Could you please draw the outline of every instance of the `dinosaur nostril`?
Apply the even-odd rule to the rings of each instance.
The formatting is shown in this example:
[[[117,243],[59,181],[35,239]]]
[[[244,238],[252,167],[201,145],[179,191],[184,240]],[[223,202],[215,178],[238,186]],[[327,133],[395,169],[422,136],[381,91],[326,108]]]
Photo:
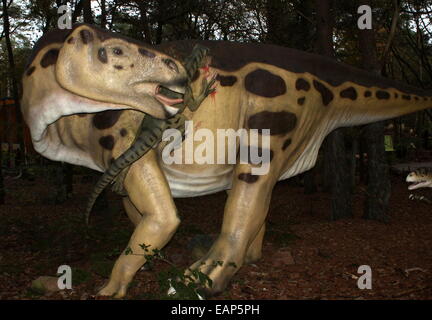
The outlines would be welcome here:
[[[177,73],[179,73],[179,70],[177,65],[173,60],[166,58],[168,59],[163,59],[163,61],[168,67],[169,68],[173,71]]]

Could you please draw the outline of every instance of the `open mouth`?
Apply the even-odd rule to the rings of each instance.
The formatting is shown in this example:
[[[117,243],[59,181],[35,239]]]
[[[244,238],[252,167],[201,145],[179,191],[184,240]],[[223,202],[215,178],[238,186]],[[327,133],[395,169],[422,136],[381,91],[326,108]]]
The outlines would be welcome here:
[[[156,87],[155,97],[162,103],[169,106],[174,106],[174,105],[183,103],[183,101],[184,95],[182,94],[169,89],[163,86],[160,85]]]
[[[428,185],[428,182],[426,181],[420,181],[416,182],[411,182],[411,183],[408,188],[409,190],[413,190],[424,187]]]

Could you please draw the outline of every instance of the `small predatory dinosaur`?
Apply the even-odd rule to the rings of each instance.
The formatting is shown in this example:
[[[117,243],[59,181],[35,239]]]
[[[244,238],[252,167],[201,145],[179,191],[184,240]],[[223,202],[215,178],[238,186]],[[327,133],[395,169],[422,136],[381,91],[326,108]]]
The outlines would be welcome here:
[[[127,247],[135,252],[142,252],[142,244],[149,245],[148,250],[164,248],[180,224],[173,197],[194,197],[229,189],[221,233],[205,256],[189,268],[207,274],[213,285],[207,288],[207,294],[222,292],[242,265],[260,258],[267,214],[273,188],[277,181],[290,178],[313,167],[323,140],[333,129],[385,120],[432,107],[432,93],[376,76],[324,57],[277,46],[216,41],[178,41],[152,46],[88,25],[79,25],[70,30],[57,30],[44,35],[36,44],[23,78],[22,112],[30,129],[35,149],[47,158],[84,166],[103,172],[134,143],[146,116],[163,120],[175,117],[181,111],[175,105],[184,105],[182,97],[190,87],[193,97],[206,96],[213,74],[217,74],[215,92],[205,99],[197,110],[185,109],[182,114],[187,120],[193,120],[194,128],[202,128],[216,136],[218,129],[247,130],[247,132],[269,130],[270,147],[252,143],[252,139],[228,141],[224,147],[225,156],[234,147],[239,149],[241,143],[252,152],[268,153],[270,169],[266,175],[253,175],[256,163],[244,161],[234,163],[166,163],[162,160],[163,142],[130,165],[124,177],[124,208],[136,227]],[[99,291],[99,295],[123,297],[134,275],[147,260],[144,255],[128,255],[123,253],[115,263],[109,282]],[[208,63],[190,78],[182,63],[198,43],[209,49]],[[183,144],[191,146],[195,152],[202,152],[202,142],[187,133]]]
[[[419,169],[414,171],[409,174],[406,179],[406,182],[411,183],[408,188],[410,190],[415,190],[421,188],[428,188],[426,187],[432,188],[432,168],[421,168]]]

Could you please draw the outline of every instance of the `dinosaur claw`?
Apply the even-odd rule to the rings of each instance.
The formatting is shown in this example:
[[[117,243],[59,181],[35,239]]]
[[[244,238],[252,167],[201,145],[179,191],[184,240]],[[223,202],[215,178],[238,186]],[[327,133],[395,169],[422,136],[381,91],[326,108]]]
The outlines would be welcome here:
[[[215,92],[216,92],[216,88],[213,88],[209,90],[208,91],[206,94],[206,95],[210,95]]]

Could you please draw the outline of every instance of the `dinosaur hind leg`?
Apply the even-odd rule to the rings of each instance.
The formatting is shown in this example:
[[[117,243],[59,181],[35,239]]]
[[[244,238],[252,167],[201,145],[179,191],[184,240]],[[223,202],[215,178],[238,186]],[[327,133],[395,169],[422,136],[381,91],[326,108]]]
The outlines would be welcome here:
[[[262,255],[262,249],[265,232],[265,224],[263,224],[263,225],[253,241],[250,245],[247,251],[245,259],[245,263],[248,264],[253,263],[261,259]]]
[[[225,208],[224,217],[221,233],[207,254],[189,268],[192,270],[198,270],[208,276],[212,281],[212,286],[203,286],[203,295],[211,296],[222,292],[226,287],[233,276],[245,262],[256,260],[261,255],[262,239],[265,231],[264,224],[268,211],[272,189],[278,178],[277,172],[277,167],[266,175],[253,177],[247,175],[251,170],[251,165],[238,164],[234,174],[233,186],[229,194]],[[190,276],[190,270],[185,273]]]
[[[125,187],[129,196],[129,200],[125,200],[126,209],[128,213],[133,215],[132,221],[138,222],[126,249],[117,260],[113,268],[108,284],[99,291],[98,295],[105,296],[113,296],[116,298],[121,298],[125,296],[128,285],[137,271],[139,270],[146,261],[145,255],[151,254],[154,249],[161,249],[168,243],[180,223],[176,208],[170,192],[169,186],[162,171],[160,169],[156,160],[155,152],[153,150],[132,165],[125,180]],[[143,251],[143,245],[149,246],[147,251]],[[138,214],[143,213],[142,218],[139,220]]]

